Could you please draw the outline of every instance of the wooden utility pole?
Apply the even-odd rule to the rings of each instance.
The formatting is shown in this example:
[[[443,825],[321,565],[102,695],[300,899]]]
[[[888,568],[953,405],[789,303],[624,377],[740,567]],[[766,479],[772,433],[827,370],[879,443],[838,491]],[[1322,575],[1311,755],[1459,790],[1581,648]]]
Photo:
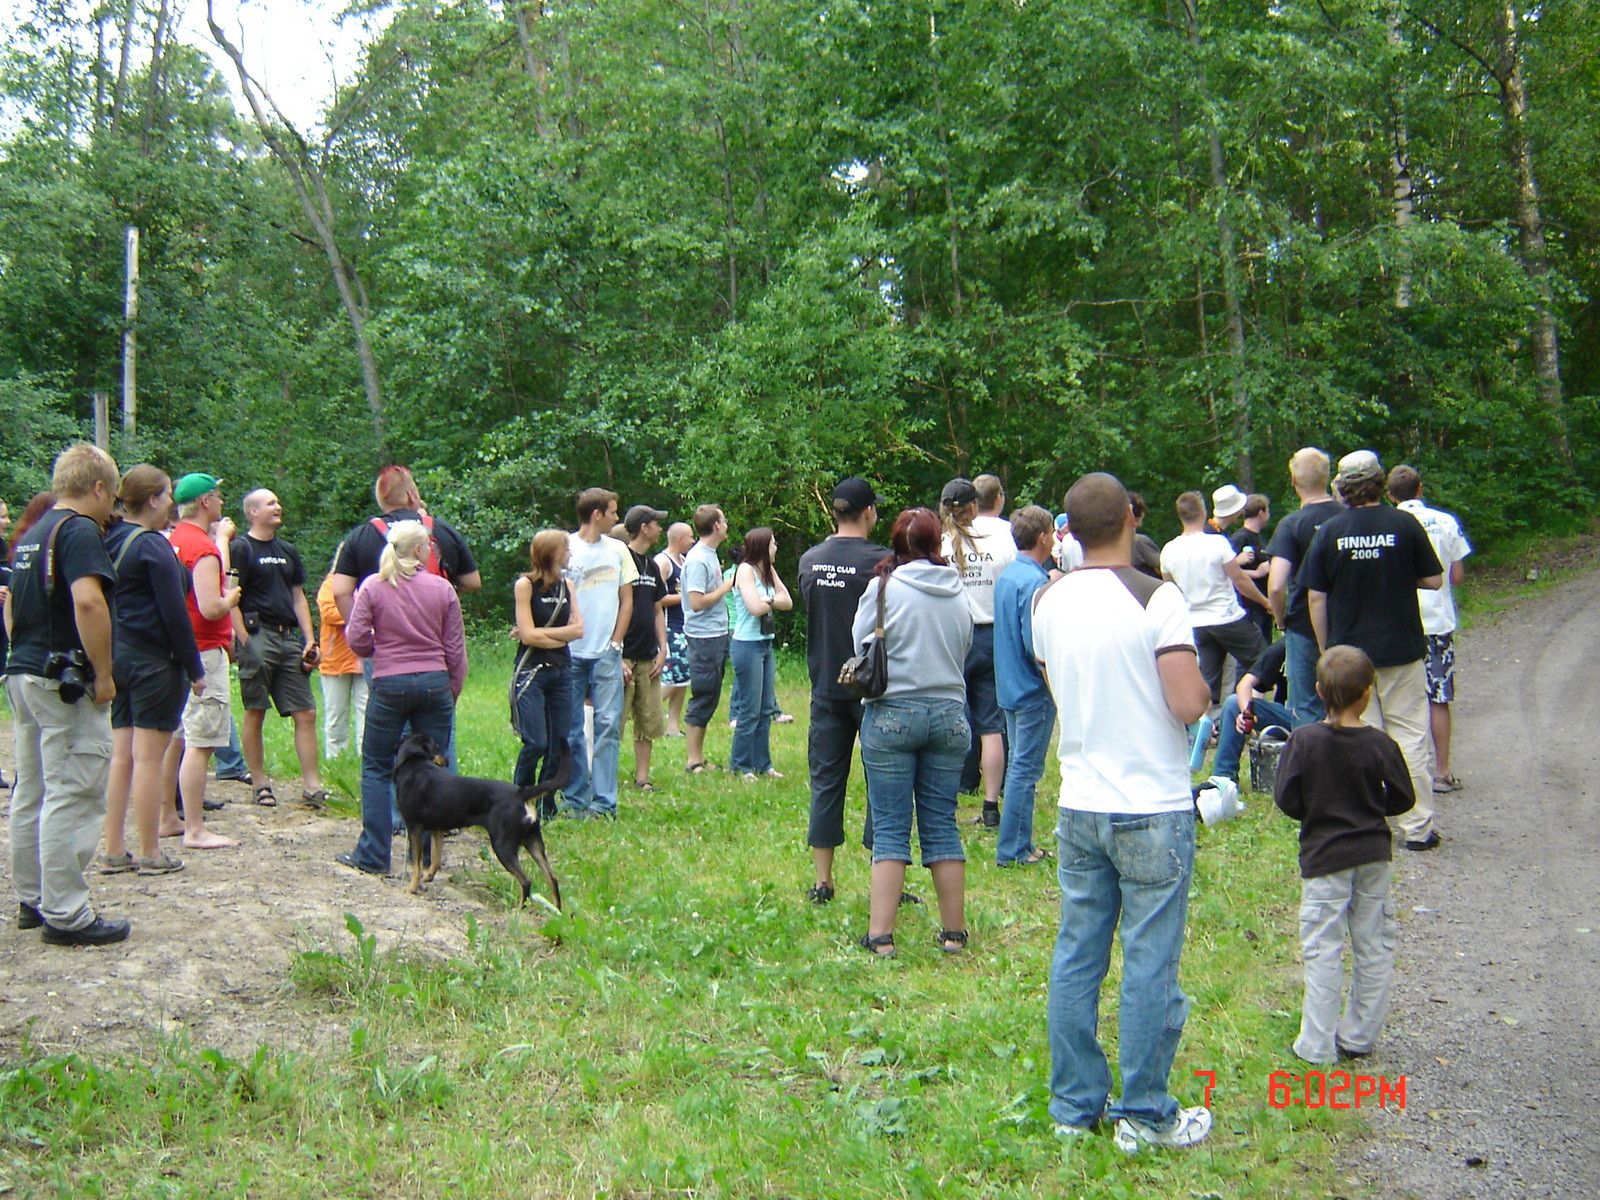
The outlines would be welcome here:
[[[126,229],[125,258],[125,282],[122,377],[123,453],[132,458],[136,437],[137,410],[136,333],[135,325],[138,314],[139,246],[139,229],[129,225]]]

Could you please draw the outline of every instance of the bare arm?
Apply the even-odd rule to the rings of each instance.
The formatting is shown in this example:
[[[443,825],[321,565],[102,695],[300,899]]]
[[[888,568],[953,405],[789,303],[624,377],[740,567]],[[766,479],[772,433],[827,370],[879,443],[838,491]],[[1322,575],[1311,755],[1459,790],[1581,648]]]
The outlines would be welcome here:
[[[699,612],[704,611],[723,601],[727,594],[733,589],[736,575],[725,580],[713,590],[709,592],[692,591],[688,593],[690,611]]]
[[[330,576],[330,589],[335,606],[342,619],[348,624],[358,584],[358,580],[353,576],[336,573]]]
[[[1271,559],[1268,580],[1267,592],[1270,609],[1279,628],[1286,628],[1286,617],[1288,586],[1293,565],[1288,559],[1276,556]]]
[[[652,664],[650,672],[651,678],[658,678],[664,669],[667,656],[667,649],[668,645],[665,597],[656,604],[656,633],[658,645],[658,651]]]
[[[1319,653],[1326,647],[1328,632],[1327,605],[1327,593],[1311,590],[1307,594],[1309,614],[1317,642]]]
[[[623,639],[628,627],[631,622],[633,605],[633,588],[629,585],[621,585],[619,589],[619,606],[617,619],[611,635],[611,641],[620,643]]]
[[[1187,646],[1158,655],[1156,663],[1168,709],[1185,725],[1191,724],[1207,711],[1210,701],[1210,689],[1199,670],[1197,654]]]
[[[235,586],[224,591],[222,587],[223,571],[221,560],[208,555],[196,561],[193,573],[196,603],[201,616],[208,620],[216,620],[230,615],[230,611],[238,606],[242,593],[240,588]]]
[[[469,593],[479,591],[482,586],[481,572],[476,571],[456,577],[453,583],[459,593]]]
[[[772,612],[775,605],[762,596],[757,586],[754,569],[747,564],[741,564],[736,570],[734,577],[742,603],[750,615],[759,618]]]
[[[1441,573],[1419,578],[1417,585],[1420,590],[1439,590],[1442,586],[1444,578],[1442,571]]]
[[[564,625],[547,627],[538,625],[533,619],[531,606],[532,584],[525,578],[519,577],[514,586],[516,624],[514,635],[521,644],[540,649],[558,649],[583,636],[583,621],[569,582],[562,582],[568,593],[568,620]]]
[[[317,644],[315,629],[313,625],[308,604],[303,587],[296,586],[292,588],[293,606],[304,641],[303,659],[314,665],[320,657],[320,651]]]
[[[1246,720],[1253,702],[1257,680],[1253,674],[1247,672],[1241,675],[1236,686],[1235,694],[1239,707],[1239,712],[1236,721],[1236,728],[1241,734],[1247,733]]]
[[[1237,557],[1224,564],[1225,573],[1237,592],[1252,602],[1264,608],[1269,607],[1267,598],[1260,590],[1254,581],[1240,565]]]
[[[1462,560],[1457,560],[1450,565],[1449,572],[1449,581],[1452,586],[1460,586],[1464,581],[1464,566]]]
[[[793,599],[782,578],[774,570],[774,578],[775,594],[771,606],[780,611],[791,611],[793,607]]]
[[[112,628],[110,608],[107,602],[102,580],[96,576],[84,576],[72,582],[71,589],[75,621],[80,641],[95,673],[93,701],[98,707],[109,703],[115,693],[112,677]]]

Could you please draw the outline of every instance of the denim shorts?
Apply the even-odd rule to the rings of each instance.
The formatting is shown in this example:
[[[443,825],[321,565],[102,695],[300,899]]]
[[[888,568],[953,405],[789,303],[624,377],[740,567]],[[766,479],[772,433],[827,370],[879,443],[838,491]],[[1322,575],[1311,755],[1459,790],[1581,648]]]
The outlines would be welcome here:
[[[910,833],[915,818],[923,866],[947,860],[966,860],[956,820],[957,795],[962,767],[972,737],[961,700],[903,696],[866,703],[860,735],[874,834],[873,861],[910,861]]]

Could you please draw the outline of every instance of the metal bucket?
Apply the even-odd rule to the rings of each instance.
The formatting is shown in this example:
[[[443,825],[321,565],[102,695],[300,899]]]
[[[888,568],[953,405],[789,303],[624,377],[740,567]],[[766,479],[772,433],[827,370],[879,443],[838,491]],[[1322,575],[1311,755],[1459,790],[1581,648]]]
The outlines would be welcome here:
[[[1277,767],[1290,732],[1282,726],[1272,725],[1261,730],[1251,743],[1249,754],[1252,790],[1272,794],[1274,790]]]

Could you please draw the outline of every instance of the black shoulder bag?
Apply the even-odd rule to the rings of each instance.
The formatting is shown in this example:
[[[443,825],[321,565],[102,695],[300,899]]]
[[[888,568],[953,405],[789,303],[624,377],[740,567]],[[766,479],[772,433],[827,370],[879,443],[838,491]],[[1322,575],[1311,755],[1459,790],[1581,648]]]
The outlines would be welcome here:
[[[876,605],[876,624],[873,634],[863,642],[859,652],[844,662],[838,676],[838,683],[854,696],[865,700],[876,699],[883,695],[888,685],[888,667],[885,627],[886,589],[892,571],[879,578],[880,587]]]

